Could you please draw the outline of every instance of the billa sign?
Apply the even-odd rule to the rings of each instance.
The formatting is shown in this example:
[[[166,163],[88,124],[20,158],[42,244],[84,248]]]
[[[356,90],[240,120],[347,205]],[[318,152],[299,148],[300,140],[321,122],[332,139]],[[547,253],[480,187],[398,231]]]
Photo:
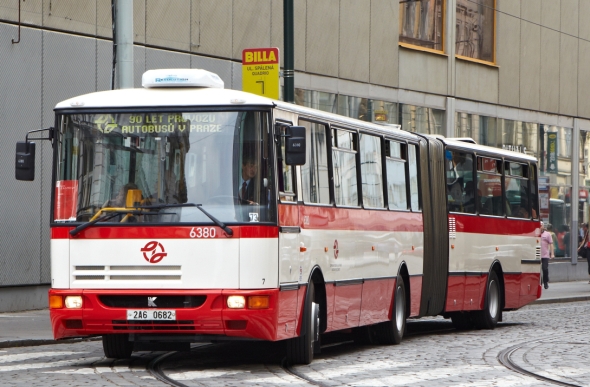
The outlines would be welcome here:
[[[248,92],[274,99],[279,99],[279,89],[280,85],[279,80],[279,48],[249,48],[242,51],[242,90]]]

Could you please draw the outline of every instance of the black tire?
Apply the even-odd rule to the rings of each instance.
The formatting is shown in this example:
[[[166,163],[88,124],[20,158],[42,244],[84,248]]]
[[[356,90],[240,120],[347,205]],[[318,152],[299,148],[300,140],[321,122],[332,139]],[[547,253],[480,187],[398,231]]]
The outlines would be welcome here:
[[[406,293],[404,279],[400,276],[398,276],[394,293],[394,299],[392,315],[392,320],[384,322],[375,325],[376,335],[378,341],[383,344],[399,344],[402,340],[405,331],[406,323]]]
[[[314,302],[315,298],[315,287],[313,282],[311,282],[308,289],[306,303],[302,320],[302,330],[304,329],[305,333],[301,336],[290,339],[287,342],[287,362],[292,365],[299,364],[309,364],[312,362],[314,353],[314,348],[318,334],[319,324],[319,305]],[[316,312],[314,314],[314,308],[316,308]]]
[[[451,320],[454,327],[459,330],[468,330],[474,328],[474,324],[472,319],[471,312],[458,312],[451,315]]]
[[[107,358],[122,359],[129,359],[133,351],[133,342],[129,341],[129,336],[126,334],[109,334],[102,336],[102,340],[104,353]]]
[[[496,327],[501,315],[501,297],[500,284],[496,274],[493,270],[488,277],[485,296],[484,309],[474,313],[474,323],[477,328],[482,329],[493,329]]]

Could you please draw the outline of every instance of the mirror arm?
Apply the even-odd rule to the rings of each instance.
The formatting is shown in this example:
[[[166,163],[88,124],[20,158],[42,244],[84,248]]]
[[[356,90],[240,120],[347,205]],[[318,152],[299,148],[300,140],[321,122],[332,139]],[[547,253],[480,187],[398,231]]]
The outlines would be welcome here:
[[[30,140],[50,140],[53,144],[54,134],[54,129],[53,127],[49,127],[49,128],[34,130],[28,132],[26,136],[26,143],[28,144]],[[30,138],[29,139],[29,135],[32,133],[44,132],[47,131],[48,133],[48,137]]]

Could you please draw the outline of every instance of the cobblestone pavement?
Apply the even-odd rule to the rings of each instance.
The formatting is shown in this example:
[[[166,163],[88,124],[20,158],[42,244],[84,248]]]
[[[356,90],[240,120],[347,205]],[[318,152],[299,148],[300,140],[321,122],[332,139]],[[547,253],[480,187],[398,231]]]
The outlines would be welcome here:
[[[293,367],[295,373],[324,386],[552,386],[553,384],[508,369],[499,362],[498,357],[501,352],[512,347],[511,360],[523,369],[546,377],[575,385],[590,386],[590,338],[588,334],[590,327],[590,302],[532,305],[515,312],[504,313],[504,322],[495,330],[456,331],[449,322],[438,317],[412,321],[408,324],[410,333],[399,346],[360,346],[346,344],[325,348],[311,365]],[[100,341],[84,341],[75,343],[0,349],[0,386],[165,386],[146,370],[147,363],[158,354],[140,351],[130,361],[104,359]],[[168,376],[186,385],[213,386],[308,386],[312,384],[288,372],[281,365],[279,358],[268,345],[255,346],[243,344],[237,347],[226,345],[173,357],[162,367]]]

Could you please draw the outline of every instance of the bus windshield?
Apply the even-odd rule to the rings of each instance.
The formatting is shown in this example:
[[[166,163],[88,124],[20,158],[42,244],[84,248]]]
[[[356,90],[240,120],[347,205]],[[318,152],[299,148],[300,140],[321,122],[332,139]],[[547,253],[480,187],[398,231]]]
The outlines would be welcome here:
[[[258,222],[276,222],[276,202],[274,194],[273,164],[269,162],[269,121],[267,112],[253,111],[229,111],[201,112],[144,112],[67,114],[59,115],[56,133],[57,157],[53,220],[58,223],[87,222],[105,216],[105,222],[183,223],[212,223],[211,219],[194,205],[199,205],[214,217],[225,223]],[[120,209],[136,209],[127,215]]]

